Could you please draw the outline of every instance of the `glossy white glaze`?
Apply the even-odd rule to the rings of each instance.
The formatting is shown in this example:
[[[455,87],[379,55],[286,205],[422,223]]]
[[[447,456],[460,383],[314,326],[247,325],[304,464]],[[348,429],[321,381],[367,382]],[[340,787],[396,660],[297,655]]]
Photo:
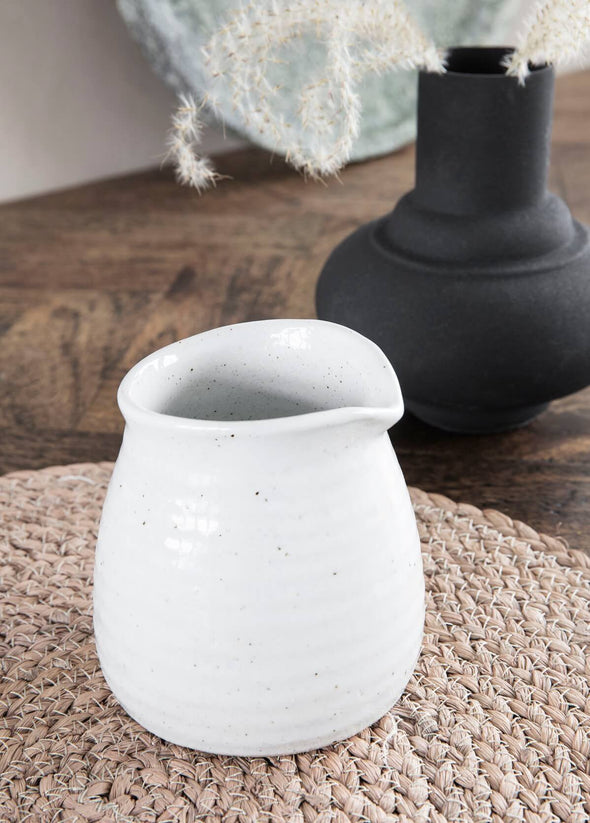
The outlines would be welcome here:
[[[267,755],[309,750],[349,736],[381,717],[399,697],[414,669],[423,630],[424,588],[418,535],[406,485],[386,432],[403,414],[399,385],[389,362],[373,343],[343,326],[315,320],[271,320],[225,327],[175,343],[147,357],[129,372],[119,389],[119,403],[127,425],[103,511],[96,554],[94,612],[97,647],[105,677],[117,698],[132,717],[164,739],[197,749],[224,754]]]

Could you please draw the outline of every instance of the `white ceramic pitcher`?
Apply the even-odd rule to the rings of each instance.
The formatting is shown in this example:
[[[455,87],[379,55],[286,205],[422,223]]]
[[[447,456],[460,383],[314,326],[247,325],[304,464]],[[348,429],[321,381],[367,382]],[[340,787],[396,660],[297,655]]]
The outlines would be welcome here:
[[[299,752],[343,739],[377,720],[396,702],[413,671],[423,632],[424,586],[418,536],[407,488],[386,432],[404,412],[399,386],[389,361],[373,343],[343,326],[314,320],[269,320],[219,328],[169,345],[138,363],[123,380],[117,397],[127,425],[103,511],[96,556],[94,599],[95,634],[101,665],[111,689],[127,712],[146,728],[173,743],[220,754],[263,755]]]

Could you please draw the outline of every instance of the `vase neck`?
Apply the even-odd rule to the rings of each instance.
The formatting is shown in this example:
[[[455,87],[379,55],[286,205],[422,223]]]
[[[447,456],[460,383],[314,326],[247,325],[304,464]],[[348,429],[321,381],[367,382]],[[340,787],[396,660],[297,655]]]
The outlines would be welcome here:
[[[451,49],[446,73],[441,75],[422,72],[419,78],[415,203],[430,210],[458,214],[469,214],[530,207],[545,198],[550,145],[554,75],[550,66],[533,69],[523,86],[516,78],[507,76],[501,66],[501,60],[509,50],[496,48]]]

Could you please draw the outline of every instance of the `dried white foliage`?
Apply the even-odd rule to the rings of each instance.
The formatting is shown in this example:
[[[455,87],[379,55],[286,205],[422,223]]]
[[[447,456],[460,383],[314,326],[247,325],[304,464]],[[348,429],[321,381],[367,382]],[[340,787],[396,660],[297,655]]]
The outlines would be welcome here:
[[[220,177],[215,171],[209,158],[203,157],[198,154],[197,149],[201,138],[203,125],[199,115],[204,105],[198,106],[192,96],[187,95],[180,98],[180,103],[172,119],[172,127],[168,137],[168,157],[172,160],[175,166],[178,181],[183,184],[192,186],[201,192],[214,185]]]
[[[571,61],[578,57],[582,51],[590,42],[590,0],[547,0],[539,4],[525,31],[518,48],[506,61],[507,74],[518,77],[522,84],[529,72],[529,64],[558,63]]]
[[[213,104],[221,86],[230,93],[233,106],[249,130],[255,130],[293,165],[307,176],[317,179],[336,174],[348,160],[360,127],[361,103],[356,87],[367,73],[380,73],[397,68],[422,68],[439,72],[444,70],[442,58],[432,42],[425,37],[410,17],[401,0],[265,0],[250,3],[234,13],[220,29],[213,34],[204,50],[211,84],[207,91],[208,104]],[[325,63],[322,74],[299,90],[294,124],[277,112],[280,107],[273,105],[282,89],[269,83],[268,68],[278,61],[286,46],[307,33],[312,34],[325,50]],[[195,153],[200,134],[195,106],[185,99],[176,115],[170,145],[182,182],[188,182],[202,190],[216,180],[210,162]]]

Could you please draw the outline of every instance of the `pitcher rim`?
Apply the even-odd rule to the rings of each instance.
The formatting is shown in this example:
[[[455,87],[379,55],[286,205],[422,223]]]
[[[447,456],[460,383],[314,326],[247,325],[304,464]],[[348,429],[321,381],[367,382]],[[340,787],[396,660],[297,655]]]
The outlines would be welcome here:
[[[378,345],[355,330],[334,322],[310,318],[275,318],[229,324],[204,331],[173,342],[150,353],[132,366],[122,379],[117,392],[117,401],[126,424],[134,422],[167,429],[215,432],[232,432],[244,434],[268,434],[276,431],[283,434],[287,431],[306,430],[318,426],[336,425],[366,418],[382,424],[389,429],[403,416],[404,409],[400,386],[393,366]],[[353,405],[288,415],[250,420],[216,420],[178,416],[148,408],[132,397],[134,382],[152,363],[167,354],[176,353],[180,346],[212,334],[246,326],[258,325],[286,327],[292,324],[298,325],[331,327],[357,339],[380,359],[392,386],[389,404],[381,406],[365,406]]]

